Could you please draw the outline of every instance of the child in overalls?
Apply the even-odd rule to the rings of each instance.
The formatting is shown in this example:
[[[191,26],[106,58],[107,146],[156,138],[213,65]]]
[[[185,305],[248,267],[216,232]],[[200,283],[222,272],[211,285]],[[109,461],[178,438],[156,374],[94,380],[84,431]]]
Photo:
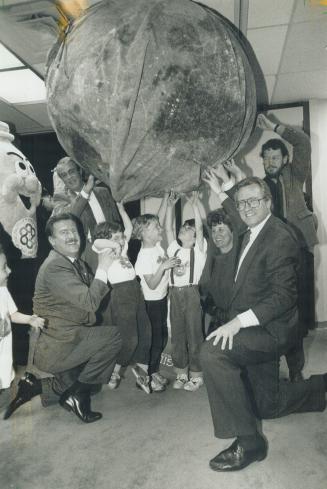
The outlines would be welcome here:
[[[192,192],[192,197],[186,197],[193,209],[195,219],[186,220],[180,229],[177,241],[173,230],[172,212],[175,201],[174,196],[169,199],[166,220],[166,229],[169,246],[167,252],[168,256],[179,258],[180,265],[171,270],[169,291],[172,352],[172,358],[176,374],[176,378],[173,384],[173,388],[189,391],[197,391],[203,384],[203,377],[199,359],[199,350],[203,341],[202,314],[198,284],[206,261],[207,243],[203,235],[203,227],[199,207],[198,192]]]

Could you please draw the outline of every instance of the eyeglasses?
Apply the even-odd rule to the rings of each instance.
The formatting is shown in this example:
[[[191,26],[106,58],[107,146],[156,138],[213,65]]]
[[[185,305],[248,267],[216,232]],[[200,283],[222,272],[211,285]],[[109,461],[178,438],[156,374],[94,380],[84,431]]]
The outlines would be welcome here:
[[[251,198],[244,200],[243,200],[236,202],[236,206],[239,211],[241,211],[245,209],[247,204],[250,208],[258,208],[260,204],[260,201],[265,200],[267,199],[264,197],[262,198]]]

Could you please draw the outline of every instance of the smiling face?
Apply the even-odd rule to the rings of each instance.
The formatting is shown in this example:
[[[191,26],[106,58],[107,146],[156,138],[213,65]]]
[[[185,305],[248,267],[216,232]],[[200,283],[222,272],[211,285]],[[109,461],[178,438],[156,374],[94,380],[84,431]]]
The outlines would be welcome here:
[[[271,203],[270,199],[264,197],[264,193],[260,186],[254,183],[253,183],[239,189],[236,195],[236,205],[240,205],[241,202],[244,206],[244,209],[240,210],[239,208],[239,213],[241,218],[245,223],[250,228],[255,226],[262,222],[270,213]]]
[[[233,235],[231,230],[227,224],[223,223],[215,224],[211,227],[212,234],[212,238],[215,246],[219,248],[222,253],[226,253],[232,248],[233,242]]]
[[[83,183],[81,173],[79,168],[73,160],[69,160],[64,163],[57,165],[57,174],[65,184],[66,188],[74,192],[78,192],[83,188]]]
[[[6,256],[2,253],[0,253],[0,287],[6,287],[8,278],[11,272],[11,271],[7,264]]]
[[[52,234],[49,238],[49,241],[54,250],[63,255],[68,257],[75,258],[78,256],[80,248],[80,237],[75,222],[71,220],[61,220],[63,221],[58,221],[53,224],[53,229]]]

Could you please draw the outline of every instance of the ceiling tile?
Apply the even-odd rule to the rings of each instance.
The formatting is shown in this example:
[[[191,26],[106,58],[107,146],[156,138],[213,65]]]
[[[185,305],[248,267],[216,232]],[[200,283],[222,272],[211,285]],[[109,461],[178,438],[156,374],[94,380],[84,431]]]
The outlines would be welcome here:
[[[280,69],[280,73],[288,73],[302,71],[306,71],[327,70],[327,51],[325,47],[327,44],[327,14],[323,21],[311,22],[290,25]]]
[[[232,22],[234,22],[234,1],[230,0],[204,0],[199,3],[201,3],[210,7],[214,9],[221,14],[227,18]]]
[[[50,120],[47,111],[47,107],[45,103],[40,103],[36,104],[30,103],[32,104],[15,104],[15,107],[21,112],[36,121],[42,126],[47,129],[52,128]]]
[[[294,0],[249,0],[249,7],[248,28],[255,28],[267,26],[272,26],[282,24],[287,24],[290,20],[293,8]]]
[[[287,30],[287,26],[277,26],[271,27],[248,30],[248,34],[247,37],[253,48],[264,75],[274,75],[278,73],[278,70]]]
[[[326,71],[308,72],[283,74],[278,77],[272,101],[272,104],[302,101],[306,101],[313,98],[323,99],[327,99],[327,70]]]
[[[265,76],[265,80],[268,94],[269,103],[271,103],[272,98],[276,81],[276,76],[268,75],[269,76]]]
[[[0,100],[0,120],[6,122],[10,122],[14,124],[16,128],[17,133],[21,134],[28,132],[39,132],[43,130],[42,126],[35,121],[25,115],[18,110],[14,107],[10,105],[5,103],[4,101]]]
[[[309,21],[319,19],[323,19],[324,16],[327,16],[327,5],[320,5],[320,0],[305,0],[301,1],[297,1],[296,6],[292,20],[293,23],[298,22]]]

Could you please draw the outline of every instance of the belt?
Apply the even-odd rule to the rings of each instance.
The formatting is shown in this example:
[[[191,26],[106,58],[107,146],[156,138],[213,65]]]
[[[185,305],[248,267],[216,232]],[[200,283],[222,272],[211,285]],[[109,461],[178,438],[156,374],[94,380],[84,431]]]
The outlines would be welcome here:
[[[175,284],[172,284],[168,287],[180,289],[185,288],[194,287],[198,287],[198,284],[190,284],[179,286]]]

